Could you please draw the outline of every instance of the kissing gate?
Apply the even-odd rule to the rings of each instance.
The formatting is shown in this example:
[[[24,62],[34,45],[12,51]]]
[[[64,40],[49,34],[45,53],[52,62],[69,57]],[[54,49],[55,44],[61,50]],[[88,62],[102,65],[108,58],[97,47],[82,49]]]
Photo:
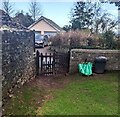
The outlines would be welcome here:
[[[52,75],[65,74],[69,72],[69,62],[70,56],[69,52],[67,53],[49,53],[51,54],[45,53],[46,54],[40,53],[37,49],[36,56],[36,66],[37,76],[39,75],[43,75],[48,76]]]

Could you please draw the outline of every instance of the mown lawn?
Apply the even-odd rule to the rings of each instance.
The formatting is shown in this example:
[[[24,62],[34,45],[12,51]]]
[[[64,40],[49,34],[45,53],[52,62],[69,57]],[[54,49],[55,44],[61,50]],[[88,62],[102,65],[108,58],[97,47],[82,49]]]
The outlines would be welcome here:
[[[11,99],[8,104],[4,107],[5,111],[4,113],[8,115],[8,114],[19,115],[117,115],[118,113],[118,74],[117,72],[113,72],[111,73],[99,74],[92,76],[88,77],[82,76],[78,74],[64,77],[57,79],[59,80],[54,79],[58,84],[64,82],[64,79],[67,79],[68,82],[62,87],[60,88],[53,88],[49,89],[44,87],[40,87],[32,85],[28,85],[23,87],[23,89],[15,94],[14,98]]]

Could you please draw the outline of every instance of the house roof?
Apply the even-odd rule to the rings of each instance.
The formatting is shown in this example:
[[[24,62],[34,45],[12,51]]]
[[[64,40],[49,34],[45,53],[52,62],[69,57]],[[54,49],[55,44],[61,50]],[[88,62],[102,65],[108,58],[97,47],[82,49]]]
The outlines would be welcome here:
[[[35,25],[42,20],[43,20],[55,29],[59,31],[63,31],[63,29],[54,22],[51,20],[43,16],[42,15],[39,19],[30,26],[28,27],[29,29],[33,27]]]

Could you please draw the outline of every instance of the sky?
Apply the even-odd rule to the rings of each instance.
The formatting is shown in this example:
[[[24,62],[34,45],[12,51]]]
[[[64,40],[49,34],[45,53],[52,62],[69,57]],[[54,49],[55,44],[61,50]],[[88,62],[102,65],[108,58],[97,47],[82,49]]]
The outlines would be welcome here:
[[[64,25],[69,23],[69,21],[70,17],[69,19],[71,8],[73,7],[73,3],[71,2],[41,2],[40,5],[42,13],[42,15],[52,20],[62,27],[63,25],[64,27]],[[17,7],[15,8],[21,10],[23,7],[25,12],[28,11],[29,7],[29,3],[19,3],[18,5],[18,2],[15,6]]]
[[[70,20],[70,12],[71,10],[74,6],[74,1],[71,0],[70,2],[65,0],[67,2],[59,2],[61,1],[57,2],[54,1],[50,2],[39,2],[41,7],[42,13],[42,15],[50,19],[56,23],[60,26],[63,27],[64,25],[68,25]],[[24,13],[28,12],[29,8],[29,6],[30,2],[15,2],[14,5],[15,12],[22,10],[24,11]],[[118,18],[118,14],[117,7],[113,4],[105,4],[101,6],[106,10],[113,15],[113,18]]]

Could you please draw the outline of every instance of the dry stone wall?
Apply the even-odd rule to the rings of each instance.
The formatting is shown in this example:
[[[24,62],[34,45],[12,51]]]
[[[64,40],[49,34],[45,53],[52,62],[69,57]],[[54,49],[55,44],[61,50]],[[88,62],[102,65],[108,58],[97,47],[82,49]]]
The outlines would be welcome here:
[[[22,85],[26,82],[30,81],[31,79],[35,78],[35,65],[34,48],[34,32],[32,31],[14,31],[6,30],[8,31],[3,30],[5,31],[1,31],[2,35],[2,70],[3,80],[2,84],[3,88],[3,97],[7,97],[11,95],[16,87],[20,87]]]
[[[87,60],[93,63],[95,58],[96,57],[100,56],[104,56],[108,58],[107,65],[106,63],[106,68],[104,69],[109,70],[120,70],[120,50],[99,50],[95,49],[97,50],[93,49],[73,49],[71,50],[70,59],[70,66],[69,71],[70,73],[74,73],[78,72],[78,64],[84,62],[86,58],[87,59],[89,59]]]
[[[0,31],[0,116],[2,116],[2,36]]]

